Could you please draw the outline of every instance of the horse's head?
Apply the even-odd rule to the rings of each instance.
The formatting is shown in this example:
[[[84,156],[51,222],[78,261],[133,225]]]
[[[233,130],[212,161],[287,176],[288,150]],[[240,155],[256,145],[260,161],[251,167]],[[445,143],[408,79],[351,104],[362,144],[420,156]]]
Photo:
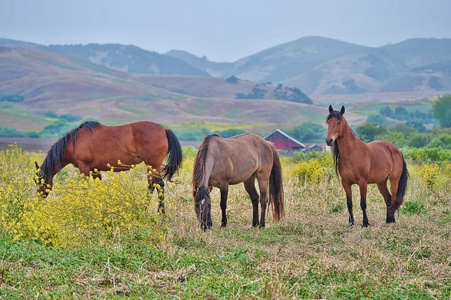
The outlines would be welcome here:
[[[34,180],[37,186],[38,186],[37,193],[41,195],[41,196],[45,198],[49,193],[51,189],[51,184],[50,184],[46,182],[47,178],[43,170],[42,171],[40,167],[35,161],[36,171],[36,172]]]
[[[211,215],[211,203],[210,194],[206,186],[203,185],[196,190],[193,191],[194,204],[197,217],[201,224],[201,228],[204,230],[211,228],[212,224]]]
[[[328,132],[326,137],[326,141],[327,145],[332,146],[337,139],[341,136],[342,136],[343,132],[344,125],[346,121],[343,117],[343,115],[345,112],[345,108],[343,105],[340,111],[334,110],[330,104],[329,109],[329,114],[327,118],[326,117],[326,121],[328,125]]]

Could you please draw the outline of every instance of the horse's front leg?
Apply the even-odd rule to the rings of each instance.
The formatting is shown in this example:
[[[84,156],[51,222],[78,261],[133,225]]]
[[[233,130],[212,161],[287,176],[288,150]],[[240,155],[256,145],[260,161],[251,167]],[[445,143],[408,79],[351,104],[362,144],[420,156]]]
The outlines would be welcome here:
[[[353,212],[352,207],[353,209],[352,198],[352,193],[351,184],[343,182],[342,183],[346,194],[347,202],[347,206],[349,214],[349,223],[352,225],[354,225],[354,221]]]
[[[222,213],[222,216],[221,227],[226,227],[227,223],[226,211],[227,205],[228,189],[224,190],[221,190],[221,196],[220,205]],[[209,221],[210,223],[210,228],[212,224],[211,217]]]
[[[100,171],[99,172],[96,168],[90,172],[94,180],[97,179],[102,180],[102,177]]]
[[[359,184],[359,185],[361,197],[360,205],[362,210],[363,216],[363,223],[362,227],[368,227],[368,219],[366,211],[366,206],[367,206],[366,202],[367,186],[367,182]]]
[[[149,184],[148,188],[151,195],[152,195],[155,188],[158,185],[157,191],[158,193],[159,202],[158,207],[158,212],[163,214],[165,213],[164,202],[164,183],[163,179],[159,178],[152,178],[154,179],[149,179]]]

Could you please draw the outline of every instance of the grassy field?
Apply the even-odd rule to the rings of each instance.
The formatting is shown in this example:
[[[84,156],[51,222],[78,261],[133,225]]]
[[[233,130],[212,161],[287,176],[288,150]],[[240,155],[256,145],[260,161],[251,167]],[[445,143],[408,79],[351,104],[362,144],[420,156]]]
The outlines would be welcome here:
[[[186,158],[176,181],[166,189],[166,216],[156,214],[155,203],[146,198],[145,167],[139,166],[126,173],[105,173],[101,182],[81,178],[73,167],[67,167],[56,177],[55,186],[49,197],[43,200],[36,196],[33,180],[35,159],[40,163],[44,157],[33,153],[22,153],[17,147],[0,153],[0,299],[117,299],[127,296],[131,299],[370,299],[451,299],[451,205],[449,164],[408,165],[411,176],[405,203],[397,214],[395,224],[385,224],[385,204],[375,185],[369,188],[367,209],[370,227],[361,228],[362,216],[358,200],[354,200],[355,226],[349,226],[344,193],[337,178],[333,174],[330,157],[297,162],[292,158],[283,157],[286,218],[277,224],[268,213],[266,229],[251,228],[251,203],[242,185],[232,186],[229,192],[227,228],[220,228],[219,191],[213,190],[213,229],[206,232],[200,231],[195,215],[191,196],[192,148],[184,147]],[[358,199],[358,190],[354,187],[354,199]]]

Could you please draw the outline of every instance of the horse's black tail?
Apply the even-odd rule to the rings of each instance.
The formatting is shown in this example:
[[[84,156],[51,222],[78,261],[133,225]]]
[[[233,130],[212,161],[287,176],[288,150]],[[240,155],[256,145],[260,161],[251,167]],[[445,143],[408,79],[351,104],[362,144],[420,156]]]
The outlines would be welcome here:
[[[284,209],[284,194],[282,178],[282,169],[279,156],[276,148],[271,145],[272,150],[273,154],[273,164],[270,176],[269,185],[269,205],[274,204],[273,211],[273,219],[277,221],[282,220],[285,214]]]
[[[394,211],[398,210],[401,205],[403,204],[405,192],[406,192],[407,184],[408,179],[409,175],[404,158],[403,159],[403,170],[400,179],[398,183],[398,190],[396,196],[396,201],[394,204]]]
[[[166,133],[168,141],[168,153],[166,159],[167,163],[164,167],[161,173],[162,177],[166,178],[170,181],[175,173],[177,172],[182,162],[183,157],[182,154],[182,149],[180,143],[174,133],[170,129],[166,129]]]

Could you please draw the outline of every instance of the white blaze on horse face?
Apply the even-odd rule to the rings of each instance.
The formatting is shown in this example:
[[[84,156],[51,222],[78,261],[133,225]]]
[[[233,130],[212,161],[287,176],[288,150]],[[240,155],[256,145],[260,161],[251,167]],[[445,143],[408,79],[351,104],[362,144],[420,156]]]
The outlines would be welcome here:
[[[205,201],[205,199],[202,199],[201,202],[202,205],[204,205]]]
[[[326,137],[326,141],[329,146],[333,144],[338,137],[339,130],[341,122],[333,122],[333,118],[328,121],[328,133]]]

